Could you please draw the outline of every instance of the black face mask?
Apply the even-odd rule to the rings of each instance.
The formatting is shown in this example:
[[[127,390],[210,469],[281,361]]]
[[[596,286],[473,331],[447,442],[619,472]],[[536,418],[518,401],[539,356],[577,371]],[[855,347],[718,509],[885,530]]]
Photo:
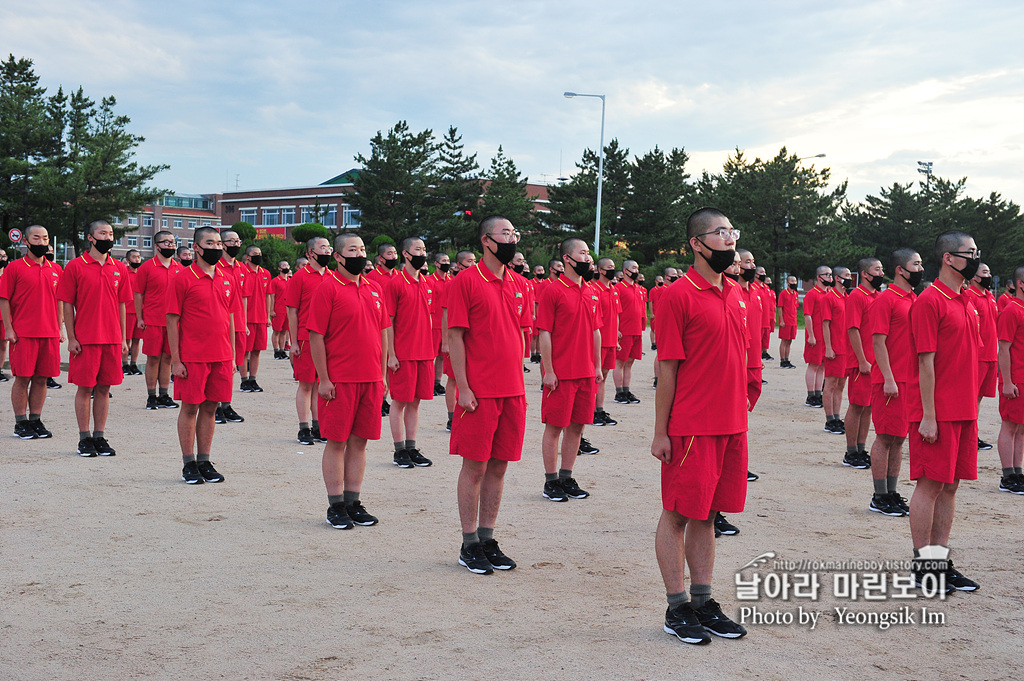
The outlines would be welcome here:
[[[512,267],[513,271],[521,275],[523,275],[526,270],[526,269],[525,265],[520,264],[522,265],[516,265]]]
[[[993,279],[991,275],[986,277],[979,277],[978,285],[984,290],[991,289]]]
[[[760,282],[765,282],[767,278],[767,276],[766,274],[762,274],[757,277]]]
[[[826,288],[830,288],[835,286],[835,280],[833,279],[831,280],[820,280],[821,285]]]
[[[142,262],[131,262],[131,261],[127,264],[133,269],[137,269],[141,266]]]
[[[504,265],[508,265],[514,257],[517,249],[517,244],[512,242],[506,243],[498,242],[488,235],[487,238],[495,245],[496,249],[492,252],[498,261]]]
[[[48,245],[36,244],[30,244],[28,247],[32,255],[38,258],[47,256],[49,247]]]
[[[753,268],[749,269],[745,269],[741,268],[740,275],[739,275],[743,280],[747,282],[751,282],[755,279],[756,275],[756,269]]]
[[[875,276],[869,275],[862,275],[862,279],[866,281],[873,289],[878,290],[880,289],[885,280],[884,275]]]
[[[318,265],[322,268],[326,268],[329,264],[331,260],[332,256],[331,254],[323,254],[317,253],[315,255],[315,259]]]
[[[702,240],[700,243],[707,249],[711,251],[711,256],[708,257],[701,254],[701,257],[705,259],[711,269],[717,274],[721,274],[735,262],[736,251],[734,249],[724,250],[720,250],[709,248]]]
[[[250,263],[258,267],[262,264],[262,255],[250,255]]]
[[[981,263],[980,259],[965,259],[966,263],[963,269],[952,268],[963,276],[965,280],[970,281],[976,275]]]
[[[569,257],[573,264],[573,269],[576,274],[581,277],[584,277],[586,281],[590,281],[592,277],[586,279],[586,275],[591,272],[591,263],[584,261],[577,261],[570,256]]]
[[[851,291],[855,288],[853,279],[845,279],[845,278],[841,280],[843,286],[847,292]]]
[[[638,279],[639,275],[639,271],[636,271],[632,272],[628,272],[624,273],[632,280],[635,281]]]
[[[96,240],[94,243],[95,248],[99,253],[104,254],[108,253],[112,249],[114,244],[113,240]]]
[[[410,257],[410,265],[416,270],[420,270],[426,262],[426,255],[415,255]]]
[[[723,274],[734,281],[738,281],[739,279],[739,274],[727,273]]]
[[[344,258],[344,262],[339,263],[346,271],[355,276],[360,274],[366,269],[367,259],[365,256],[349,256]]]
[[[290,269],[281,269],[280,271],[279,269],[279,274],[283,276],[286,276],[290,274]]]
[[[580,275],[584,282],[589,282],[593,280],[595,276],[594,270],[590,269]]]
[[[656,287],[662,287],[666,284],[663,281],[661,282],[656,283]]]
[[[387,269],[393,270],[398,267],[398,261],[397,257],[392,259],[385,259],[384,264]]]
[[[797,291],[798,289],[798,285],[796,284],[790,284],[789,287],[789,289],[793,291]]]
[[[615,272],[614,268],[607,270],[601,271],[601,275],[609,281],[613,279]]]
[[[923,282],[924,270],[916,271],[908,271],[904,270],[904,274],[908,284],[912,288],[916,288]]]
[[[679,277],[673,277],[669,279],[667,283],[670,284],[674,283],[678,278]]]
[[[224,251],[229,257],[234,258],[238,255],[241,250],[241,246],[225,246]]]
[[[452,265],[449,263],[436,264],[436,270],[437,270],[443,273],[448,273]]]
[[[55,261],[55,255],[52,253],[47,252],[45,255],[46,259],[52,262]]]
[[[217,264],[221,259],[223,257],[224,251],[210,248],[204,250],[203,253],[199,254],[203,261],[212,266]]]
[[[181,259],[180,262],[181,265],[186,268],[191,266],[193,262],[193,260],[189,259]]]
[[[171,258],[176,254],[176,249],[172,248],[162,248],[158,250],[160,254],[163,258]]]
[[[4,269],[8,264],[8,260],[6,259],[2,259],[4,260],[0,260],[0,270]]]

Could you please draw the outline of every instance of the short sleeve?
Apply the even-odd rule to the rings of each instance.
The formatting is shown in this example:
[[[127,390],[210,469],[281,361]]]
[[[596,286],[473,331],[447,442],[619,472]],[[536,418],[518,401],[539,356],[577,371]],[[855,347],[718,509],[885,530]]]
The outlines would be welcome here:
[[[536,325],[536,329],[552,332],[556,313],[556,303],[555,296],[550,286],[541,295],[538,304],[538,311]]]
[[[999,314],[997,322],[997,336],[999,341],[1010,342],[1014,341],[1020,322],[1019,316],[1008,306]],[[3,288],[0,284],[0,297],[2,297]]]
[[[686,354],[682,339],[682,332],[688,321],[683,298],[678,295],[665,295],[659,304],[658,333],[658,360],[673,360],[686,361]]]
[[[457,277],[447,289],[448,328],[470,328],[469,320],[470,294],[468,277]]]
[[[188,278],[183,276],[172,278],[172,288],[171,295],[167,296],[167,301],[165,311],[166,315],[172,315],[180,316],[183,308],[183,303],[188,283]]]
[[[73,266],[74,260],[64,272],[60,280],[57,291],[57,296],[58,300],[74,304],[77,296],[77,285],[76,268]]]
[[[297,272],[288,282],[285,297],[285,302],[287,307],[295,308],[299,308],[301,303],[302,283],[303,278]]]
[[[911,330],[914,346],[914,352],[918,354],[935,352],[937,350],[938,330],[940,315],[936,303],[932,301],[931,296],[926,297],[922,296],[913,305],[910,316],[911,324]]]
[[[864,314],[864,329],[870,334],[889,335],[890,331],[892,305],[888,296],[884,296],[875,301]]]
[[[118,299],[120,303],[133,303],[134,297],[132,282],[132,278],[129,274],[127,266],[123,266],[122,273],[122,280],[124,285],[120,286],[118,290]]]

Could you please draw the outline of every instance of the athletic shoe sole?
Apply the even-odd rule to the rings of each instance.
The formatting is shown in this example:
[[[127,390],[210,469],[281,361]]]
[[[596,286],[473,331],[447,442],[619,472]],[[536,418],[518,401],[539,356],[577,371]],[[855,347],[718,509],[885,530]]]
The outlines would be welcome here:
[[[554,497],[550,496],[546,493],[543,493],[544,498],[557,503],[564,502],[568,502],[568,495],[561,497]]]
[[[690,638],[682,636],[667,625],[663,625],[663,630],[667,633],[677,638],[682,642],[695,645],[705,645],[710,643],[710,639],[702,638]]]
[[[326,520],[327,524],[336,529],[344,530],[348,530],[353,529],[355,525],[354,523],[347,525],[337,525],[333,523],[329,520]]]
[[[203,484],[206,482],[202,479],[192,480],[187,479],[183,476],[182,479],[187,484]]]
[[[493,572],[491,571],[479,568],[474,568],[469,566],[460,556],[458,563],[472,573],[477,574],[490,574]]]
[[[903,517],[904,513],[900,509],[899,511],[885,510],[877,508],[869,504],[869,511],[876,512],[887,516],[894,517]]]

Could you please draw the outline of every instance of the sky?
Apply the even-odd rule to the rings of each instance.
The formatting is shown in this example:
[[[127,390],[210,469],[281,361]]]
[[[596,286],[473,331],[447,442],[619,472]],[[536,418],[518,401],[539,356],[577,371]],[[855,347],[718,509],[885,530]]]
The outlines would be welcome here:
[[[138,151],[139,162],[172,166],[155,179],[156,186],[187,194],[316,184],[357,165],[355,154],[369,155],[369,138],[405,119],[413,130],[432,129],[438,138],[453,124],[485,170],[500,144],[531,182],[552,183],[573,172],[584,148],[598,148],[601,125],[601,100],[563,97],[564,90],[606,95],[605,141],[615,138],[635,156],[654,148],[684,147],[691,157],[689,173],[719,172],[723,161],[739,147],[749,157],[771,158],[784,146],[816,166],[830,168],[833,183],[849,181],[848,197],[856,201],[894,183],[917,183],[917,161],[932,161],[936,176],[968,179],[967,194],[981,198],[993,191],[1024,205],[1024,3],[1008,0],[906,2],[898,0],[823,3],[798,0],[709,2],[493,1],[396,0],[308,2],[181,0],[171,3],[134,0],[6,0],[0,7],[2,50],[32,60],[44,87],[82,88],[93,99],[115,95],[120,113],[131,117],[131,131],[147,138]]]

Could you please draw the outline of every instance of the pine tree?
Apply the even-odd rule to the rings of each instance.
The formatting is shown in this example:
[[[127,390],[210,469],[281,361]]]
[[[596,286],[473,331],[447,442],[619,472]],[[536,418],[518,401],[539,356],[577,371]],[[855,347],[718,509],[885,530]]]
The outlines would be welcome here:
[[[534,232],[536,228],[536,219],[534,213],[534,201],[536,197],[526,195],[527,177],[521,176],[513,160],[505,155],[503,149],[500,145],[496,154],[491,160],[490,167],[486,176],[488,181],[483,199],[483,217],[490,215],[501,215],[509,219],[518,231],[523,233]]]
[[[681,149],[673,149],[668,155],[657,147],[641,157],[636,158],[631,170],[632,190],[625,200],[618,228],[619,234],[627,243],[631,250],[641,254],[646,263],[654,262],[663,254],[684,252],[686,243],[685,232],[685,219],[692,207],[695,192],[685,168],[689,156]]]
[[[466,157],[457,127],[451,126],[439,145],[436,172],[436,184],[427,199],[426,238],[428,250],[435,251],[444,246],[454,252],[475,243],[477,214],[484,183],[478,177],[480,169],[475,154]]]

